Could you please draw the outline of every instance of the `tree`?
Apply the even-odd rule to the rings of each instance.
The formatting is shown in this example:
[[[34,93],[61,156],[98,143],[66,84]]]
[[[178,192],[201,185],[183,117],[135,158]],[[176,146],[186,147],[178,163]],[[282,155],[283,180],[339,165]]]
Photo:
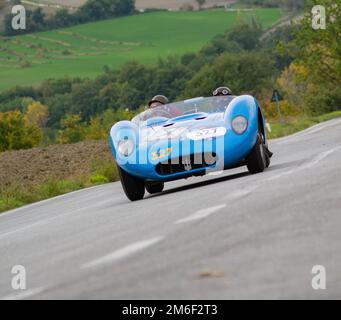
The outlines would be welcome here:
[[[57,140],[58,142],[63,144],[76,143],[84,140],[86,133],[84,124],[81,121],[81,117],[78,113],[77,115],[67,115],[61,122],[61,124],[62,130],[59,131],[59,135]]]
[[[86,131],[85,138],[87,140],[103,140],[107,138],[108,136],[108,132],[110,131],[106,131],[103,127],[102,120],[100,117],[96,117],[91,119],[89,126],[86,127]]]
[[[90,121],[91,117],[103,111],[103,110],[99,109],[100,104],[98,100],[98,93],[100,89],[99,85],[96,85],[95,81],[90,80],[86,80],[81,83],[74,85],[71,92],[72,102],[69,112],[73,114],[80,114],[83,121]]]
[[[340,39],[341,29],[341,5],[336,5],[334,0],[312,0],[312,5],[321,5],[326,8],[327,26],[325,30],[314,30],[312,27],[312,20],[313,18],[310,12],[306,14],[304,18],[301,22],[301,28],[296,32],[294,41],[290,42],[287,48],[293,55],[299,61],[309,70],[310,74],[321,81],[322,80],[338,85],[341,83],[341,43]]]
[[[262,26],[253,18],[250,24],[243,21],[243,20],[239,21],[236,27],[234,27],[228,35],[228,40],[236,42],[242,49],[250,51],[255,49],[259,47],[260,43],[260,38],[263,32]]]
[[[10,111],[12,112],[0,113],[0,152],[11,150],[27,149],[32,148],[38,146],[42,139],[42,132],[39,127],[26,123],[24,116],[21,112],[17,111]]]
[[[306,113],[309,111],[305,109],[305,95],[311,91],[311,87],[302,82],[301,80],[306,77],[306,71],[304,67],[298,64],[292,63],[289,67],[284,70],[281,75],[277,80],[278,85],[281,91],[285,95],[286,99],[291,105],[295,106],[300,109],[301,109],[301,113]]]
[[[36,25],[44,26],[45,22],[45,14],[40,7],[33,11],[32,15],[32,19]]]
[[[244,53],[234,54],[227,53],[222,55],[217,58],[210,64],[205,65],[187,84],[181,98],[188,98],[196,96],[211,95],[213,89],[223,85],[229,86],[234,92],[236,94],[248,93],[258,95],[262,89],[271,87],[271,77],[274,71],[272,58],[263,53],[245,52]]]
[[[70,26],[75,22],[74,16],[70,14],[69,13],[67,9],[64,8],[57,11],[54,16],[49,22],[52,28],[53,27],[58,28]]]
[[[135,9],[135,0],[88,0],[84,5],[80,7],[76,14],[76,18],[78,18],[79,22],[93,21],[107,18],[120,16],[129,15],[133,13]]]
[[[39,128],[43,128],[45,127],[48,120],[49,114],[48,107],[38,102],[33,101],[28,107],[25,116],[25,120],[28,125],[33,126],[38,126]]]
[[[128,109],[123,109],[121,108],[115,111],[111,109],[107,109],[101,116],[102,125],[106,133],[110,132],[110,130],[114,124],[120,121],[125,120],[131,120],[136,114],[136,112],[134,112]]]
[[[306,70],[305,77],[300,77],[299,82],[306,87],[316,88],[305,94],[305,104],[313,111],[317,113],[332,111],[341,107],[341,94],[340,90],[341,76],[341,43],[340,39],[341,29],[341,6],[336,4],[334,0],[311,0],[311,5],[321,5],[325,7],[326,11],[326,21],[327,25],[326,29],[314,30],[312,27],[313,17],[310,11],[306,14],[304,18],[300,23],[300,28],[295,34],[294,40],[284,45],[287,51],[294,59],[294,63],[301,66]]]

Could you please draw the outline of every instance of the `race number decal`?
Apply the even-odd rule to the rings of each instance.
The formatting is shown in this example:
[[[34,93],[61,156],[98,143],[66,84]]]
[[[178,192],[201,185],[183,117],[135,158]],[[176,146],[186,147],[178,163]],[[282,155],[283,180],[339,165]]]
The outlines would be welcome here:
[[[225,135],[227,130],[223,127],[220,127],[216,128],[211,128],[196,130],[191,132],[187,134],[187,137],[192,140],[199,140],[208,139]]]
[[[171,156],[172,148],[166,148],[168,149],[163,149],[156,152],[152,152],[152,161],[156,161],[156,160],[160,159]]]

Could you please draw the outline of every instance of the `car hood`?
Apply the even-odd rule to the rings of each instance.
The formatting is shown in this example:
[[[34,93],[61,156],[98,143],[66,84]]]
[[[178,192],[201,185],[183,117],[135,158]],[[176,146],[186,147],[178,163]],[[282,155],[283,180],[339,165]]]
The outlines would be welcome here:
[[[224,113],[217,113],[213,114],[195,114],[171,119],[158,125],[141,127],[140,134],[140,142],[150,142],[173,139],[184,139],[189,138],[193,140],[206,139],[224,135],[226,132],[226,125],[224,119]]]

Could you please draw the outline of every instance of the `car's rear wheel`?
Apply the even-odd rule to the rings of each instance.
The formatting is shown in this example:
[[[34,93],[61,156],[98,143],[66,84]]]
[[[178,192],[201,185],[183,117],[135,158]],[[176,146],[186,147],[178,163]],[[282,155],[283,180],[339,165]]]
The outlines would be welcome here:
[[[140,200],[144,198],[145,192],[145,185],[143,180],[133,176],[128,173],[118,166],[118,170],[120,177],[121,183],[124,191],[129,200],[134,201]]]
[[[270,161],[270,159],[267,160],[267,156],[266,147],[260,134],[258,134],[257,142],[251,152],[246,159],[247,168],[251,174],[255,174],[263,172],[268,165],[269,167]]]
[[[161,193],[163,191],[164,187],[164,183],[156,183],[154,184],[146,185],[146,189],[148,193],[153,194]]]

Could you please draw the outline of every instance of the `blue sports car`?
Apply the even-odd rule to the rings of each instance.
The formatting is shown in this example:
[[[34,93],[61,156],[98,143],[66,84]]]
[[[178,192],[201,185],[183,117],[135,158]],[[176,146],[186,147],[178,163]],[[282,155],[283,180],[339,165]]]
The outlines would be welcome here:
[[[251,174],[263,172],[270,164],[271,153],[268,148],[264,118],[260,105],[254,97],[248,95],[236,96],[201,97],[160,106],[143,112],[130,121],[121,121],[113,126],[110,133],[110,138],[113,154],[116,160],[123,188],[128,198],[132,201],[140,200],[144,197],[146,189],[151,195],[163,191],[165,182],[195,176],[202,176],[213,171],[220,171],[246,165]]]

